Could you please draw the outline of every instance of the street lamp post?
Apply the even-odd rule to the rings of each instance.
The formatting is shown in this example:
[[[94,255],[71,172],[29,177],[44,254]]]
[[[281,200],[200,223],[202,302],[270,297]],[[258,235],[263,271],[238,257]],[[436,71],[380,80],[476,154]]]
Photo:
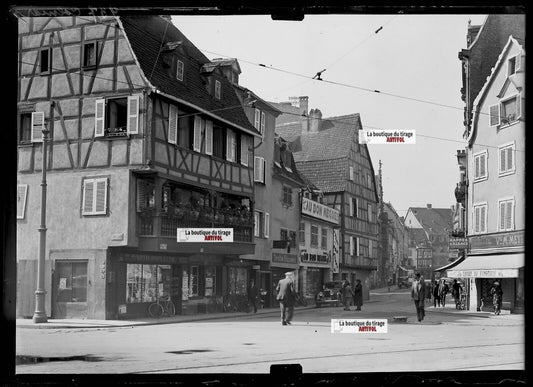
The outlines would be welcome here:
[[[44,288],[44,281],[46,245],[46,214],[47,184],[46,176],[47,162],[47,145],[49,130],[43,127],[42,134],[43,134],[42,157],[42,171],[41,194],[41,224],[39,228],[39,248],[37,286],[35,293],[36,300],[33,318],[33,323],[47,323],[47,318],[45,308],[45,297],[46,291]],[[53,127],[54,117],[53,118],[54,102],[51,102],[50,111],[50,126]]]

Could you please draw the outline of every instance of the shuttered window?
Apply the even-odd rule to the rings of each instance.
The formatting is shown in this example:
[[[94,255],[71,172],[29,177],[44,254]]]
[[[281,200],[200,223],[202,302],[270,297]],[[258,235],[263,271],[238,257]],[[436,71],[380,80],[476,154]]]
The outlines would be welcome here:
[[[236,134],[231,129],[227,129],[226,140],[226,160],[231,162],[235,162],[236,160]]]
[[[184,64],[182,61],[178,60],[177,59],[176,72],[176,76],[177,80],[182,81],[183,81],[184,73]]]
[[[490,106],[489,110],[490,118],[490,126],[496,126],[500,125],[500,111],[499,104],[495,105]]]
[[[82,215],[103,215],[107,214],[107,200],[108,178],[93,178],[89,179],[84,179],[83,184]]]
[[[486,228],[487,206],[486,204],[477,204],[479,205],[474,205],[474,233],[484,233],[487,231]]]
[[[213,122],[209,120],[205,120],[205,153],[209,155],[213,155]]]
[[[354,170],[352,166],[350,166],[349,169],[349,180],[354,181]]]
[[[203,122],[202,118],[197,115],[196,114],[194,121],[194,131],[193,146],[193,150],[197,152],[201,152],[201,142],[202,130]]]
[[[261,157],[255,156],[254,159],[254,182],[258,182],[265,183],[265,159]]]
[[[24,219],[25,217],[25,212],[27,199],[27,195],[28,185],[26,184],[18,184],[17,187],[17,219]]]
[[[241,165],[248,166],[248,137],[244,135],[241,135],[241,140],[240,147],[241,145],[240,158]]]
[[[360,255],[360,239],[359,237],[355,237],[355,254],[353,255],[358,256]]]
[[[515,168],[514,156],[515,152],[515,148],[514,143],[510,143],[512,144],[507,144],[499,147],[499,175],[505,175],[514,172]]]
[[[168,142],[172,144],[177,144],[178,118],[178,111],[177,107],[173,105],[169,105],[169,110],[168,133]]]
[[[43,140],[43,135],[42,130],[44,130],[44,112],[33,112],[31,116],[31,141],[34,142],[42,142]]]
[[[105,99],[97,99],[95,102],[95,137],[103,137],[105,134],[105,103],[106,103]]]
[[[266,117],[265,112],[261,112],[260,132],[262,136],[265,132],[266,121]]]
[[[487,152],[485,151],[474,155],[474,164],[475,169],[474,174],[474,180],[479,180],[488,178],[487,177]]]
[[[503,200],[499,201],[499,231],[509,231],[514,229],[514,199]]]
[[[255,109],[254,123],[254,127],[259,131],[260,131],[261,119],[261,112],[259,109]]]
[[[269,230],[270,218],[270,214],[267,212],[265,212],[264,217],[264,236],[265,238],[269,238]]]
[[[128,115],[127,124],[127,130],[128,134],[138,134],[139,118],[139,96],[129,96],[127,100],[128,105],[127,108]]]
[[[501,102],[500,105],[500,120],[502,125],[510,124],[516,121],[520,118],[520,95],[517,95]]]
[[[353,198],[349,198],[349,216],[354,216],[354,205]]]
[[[260,214],[258,211],[254,211],[254,236],[256,237],[260,237],[261,218]]]

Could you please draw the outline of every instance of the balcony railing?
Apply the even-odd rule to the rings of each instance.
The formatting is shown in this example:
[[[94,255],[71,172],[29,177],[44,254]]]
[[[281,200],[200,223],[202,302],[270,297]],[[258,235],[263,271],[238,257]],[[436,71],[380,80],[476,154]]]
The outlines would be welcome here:
[[[208,214],[200,215],[199,211],[186,213],[169,211],[156,214],[155,211],[144,211],[138,213],[138,236],[155,236],[177,238],[177,228],[233,228],[233,238],[235,242],[247,242],[251,243],[253,240],[253,219],[249,216],[217,216]],[[157,225],[159,222],[159,233],[156,233]]]

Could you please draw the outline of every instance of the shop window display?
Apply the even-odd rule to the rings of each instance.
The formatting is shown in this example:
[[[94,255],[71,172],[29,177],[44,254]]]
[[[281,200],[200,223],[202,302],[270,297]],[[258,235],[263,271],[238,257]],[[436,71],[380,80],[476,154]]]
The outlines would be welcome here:
[[[171,265],[155,265],[133,264],[127,264],[126,302],[129,303],[153,302],[160,298],[170,297],[171,281]]]

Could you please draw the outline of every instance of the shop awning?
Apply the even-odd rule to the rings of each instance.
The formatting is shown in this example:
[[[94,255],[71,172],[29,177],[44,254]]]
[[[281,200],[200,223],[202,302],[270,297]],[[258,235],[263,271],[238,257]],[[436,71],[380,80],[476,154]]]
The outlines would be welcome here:
[[[434,270],[434,272],[440,272],[451,269],[459,264],[465,260],[464,256],[463,256],[446,265],[441,267]]]
[[[473,256],[469,256],[462,262],[447,272],[447,277],[466,278],[517,278],[519,269],[524,266],[524,253],[519,253],[517,254],[485,255]]]

